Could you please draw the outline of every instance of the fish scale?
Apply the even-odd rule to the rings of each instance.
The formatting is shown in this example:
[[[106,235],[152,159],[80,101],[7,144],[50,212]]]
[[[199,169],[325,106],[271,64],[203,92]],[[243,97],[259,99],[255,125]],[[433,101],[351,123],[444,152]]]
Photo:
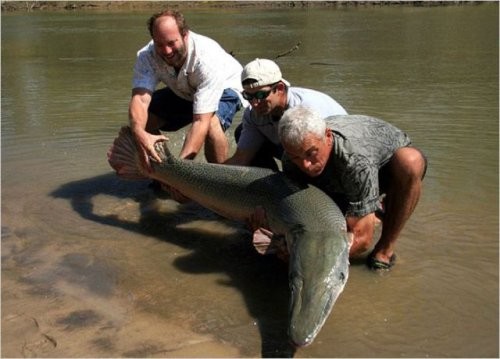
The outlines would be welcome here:
[[[154,173],[151,177],[166,182],[188,196],[204,197],[203,205],[215,211],[225,210],[227,218],[235,220],[246,220],[254,211],[257,206],[271,209],[281,204],[280,215],[278,219],[286,220],[293,224],[308,227],[321,226],[325,223],[333,223],[345,230],[345,221],[343,215],[333,201],[320,190],[313,186],[292,181],[281,173],[277,173],[268,169],[194,162],[186,160],[180,160],[171,155],[165,141],[156,146],[157,151],[166,160],[161,163],[153,163]],[[234,207],[234,196],[238,197],[240,211],[233,213]],[[304,206],[305,202],[314,204],[314,211]],[[271,216],[275,211],[270,211]],[[282,222],[279,227],[284,227]],[[285,217],[284,211],[288,212]]]

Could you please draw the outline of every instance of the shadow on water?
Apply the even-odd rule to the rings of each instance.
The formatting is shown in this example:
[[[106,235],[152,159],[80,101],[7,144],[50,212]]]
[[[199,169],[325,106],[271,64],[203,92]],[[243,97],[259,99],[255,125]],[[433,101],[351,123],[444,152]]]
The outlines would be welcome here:
[[[142,210],[156,197],[145,181],[122,181],[112,173],[65,184],[50,194],[54,197],[67,199],[75,211],[83,218],[105,225],[117,227],[154,237],[193,251],[188,255],[174,260],[175,267],[183,272],[200,274],[218,272],[224,273],[231,279],[220,285],[230,285],[240,290],[250,313],[257,323],[262,338],[261,356],[266,357],[293,357],[296,351],[289,345],[287,331],[289,294],[286,264],[273,256],[262,256],[256,253],[249,241],[234,241],[234,236],[213,236],[197,231],[191,234],[177,227],[184,222],[189,222],[201,217],[226,221],[202,207],[190,205],[187,211],[168,213],[148,213],[144,216]],[[129,199],[137,203],[141,209],[140,219],[136,222],[121,218],[117,215],[100,215],[93,200],[98,195],[114,196],[119,200]],[[172,234],[167,236],[166,232]]]

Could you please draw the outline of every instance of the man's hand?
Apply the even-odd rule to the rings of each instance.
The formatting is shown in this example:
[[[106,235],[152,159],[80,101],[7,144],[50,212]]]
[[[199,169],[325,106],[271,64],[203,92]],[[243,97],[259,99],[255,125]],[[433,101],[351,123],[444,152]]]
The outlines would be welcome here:
[[[258,253],[262,254],[266,254],[273,238],[273,233],[266,228],[269,228],[266,213],[263,207],[257,206],[247,221],[247,225],[253,233],[253,237],[252,241],[254,246]]]
[[[252,242],[254,247],[259,254],[263,255],[274,254],[283,261],[287,262],[289,258],[288,250],[285,238],[283,235],[276,234],[269,230],[269,225],[264,207],[257,206],[247,222],[247,224],[251,229],[253,233]]]
[[[157,142],[162,141],[166,141],[169,139],[163,135],[154,135],[147,132],[143,129],[134,131],[136,142],[139,150],[140,156],[141,161],[144,167],[148,172],[152,171],[150,162],[150,158],[157,162],[161,162],[161,159],[155,149],[154,146]]]

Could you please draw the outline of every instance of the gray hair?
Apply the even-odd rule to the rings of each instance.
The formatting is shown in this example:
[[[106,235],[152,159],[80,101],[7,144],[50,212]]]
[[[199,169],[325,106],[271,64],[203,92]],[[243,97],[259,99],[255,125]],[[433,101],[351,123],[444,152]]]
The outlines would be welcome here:
[[[279,122],[279,128],[278,130],[281,143],[285,143],[294,146],[300,146],[307,135],[312,134],[320,138],[324,138],[326,129],[326,123],[322,117],[315,111],[305,106],[299,105],[300,106],[293,107],[285,111]]]

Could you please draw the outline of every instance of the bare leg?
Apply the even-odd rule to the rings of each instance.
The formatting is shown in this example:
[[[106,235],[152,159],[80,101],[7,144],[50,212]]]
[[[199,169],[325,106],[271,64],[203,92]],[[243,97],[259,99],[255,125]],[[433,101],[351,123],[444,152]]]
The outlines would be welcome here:
[[[229,143],[227,138],[223,130],[218,117],[214,114],[211,119],[207,136],[205,143],[205,155],[208,162],[215,163],[223,163],[228,157],[229,147]]]
[[[375,259],[389,264],[391,257],[394,253],[395,244],[404,226],[414,210],[420,198],[422,185],[422,179],[425,169],[425,160],[420,151],[414,148],[408,147],[397,149],[389,164],[390,174],[390,179],[387,190],[387,195],[384,202],[385,206],[385,212],[381,236],[373,251]]]
[[[346,217],[348,232],[351,237],[350,249],[349,254],[352,259],[362,254],[371,247],[372,242],[376,226],[378,220],[374,213],[370,213],[362,217]]]

